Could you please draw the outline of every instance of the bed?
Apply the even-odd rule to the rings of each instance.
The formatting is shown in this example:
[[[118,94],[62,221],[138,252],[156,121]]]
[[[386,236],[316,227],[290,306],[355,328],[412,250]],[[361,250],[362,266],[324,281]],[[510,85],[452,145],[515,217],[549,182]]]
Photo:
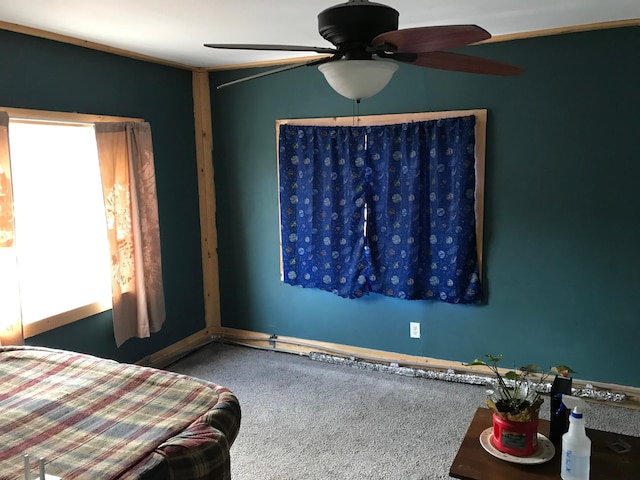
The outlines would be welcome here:
[[[28,454],[32,460],[34,479],[37,474],[37,464],[40,457],[45,458],[47,475],[54,475],[67,480],[97,479],[144,480],[185,479],[193,480],[216,479],[226,480],[230,478],[230,448],[238,433],[241,416],[238,400],[228,388],[191,377],[152,368],[120,363],[80,353],[37,347],[0,346],[0,480],[24,479],[23,455]]]

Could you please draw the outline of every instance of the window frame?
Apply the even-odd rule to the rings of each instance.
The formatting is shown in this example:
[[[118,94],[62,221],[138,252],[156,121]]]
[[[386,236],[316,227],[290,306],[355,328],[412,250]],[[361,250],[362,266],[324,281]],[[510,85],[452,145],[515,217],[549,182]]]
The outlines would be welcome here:
[[[0,106],[0,111],[6,112],[10,119],[33,120],[55,123],[83,123],[92,124],[100,122],[144,122],[145,119],[104,115],[64,112],[6,107]],[[111,310],[111,304],[107,305],[101,302],[94,302],[87,305],[83,305],[74,309],[51,316],[28,324],[23,324],[23,334],[24,338],[32,337],[106,311]]]
[[[279,231],[281,232],[280,178],[279,171],[279,133],[281,125],[328,126],[372,126],[434,120],[474,115],[476,119],[475,128],[475,170],[476,174],[475,195],[476,241],[479,274],[482,278],[483,264],[484,200],[487,109],[472,109],[470,110],[461,110],[375,115],[352,117],[334,117],[291,119],[282,119],[276,120],[276,161],[278,186],[278,209]],[[282,233],[279,233],[279,252],[280,280],[284,282],[284,270],[282,248]]]

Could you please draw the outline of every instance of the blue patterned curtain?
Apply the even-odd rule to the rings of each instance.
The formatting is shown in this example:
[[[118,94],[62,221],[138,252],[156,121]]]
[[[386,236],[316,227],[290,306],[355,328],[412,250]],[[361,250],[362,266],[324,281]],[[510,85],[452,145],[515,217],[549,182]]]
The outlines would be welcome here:
[[[323,289],[348,298],[359,297],[367,293],[364,254],[365,160],[365,132],[363,128],[341,127],[305,127],[281,125],[279,135],[279,159],[281,218],[284,281],[289,284]]]
[[[370,271],[371,291],[389,296],[408,299],[438,299],[450,303],[475,303],[481,300],[476,244],[475,213],[475,116],[469,116],[420,122],[370,127],[368,131],[368,193],[368,246],[370,250]]]
[[[404,299],[437,299],[450,303],[478,303],[481,299],[475,232],[475,116],[369,127],[280,126],[280,157],[281,232],[283,248],[284,281],[290,284],[327,290],[344,297],[354,298],[372,292]]]

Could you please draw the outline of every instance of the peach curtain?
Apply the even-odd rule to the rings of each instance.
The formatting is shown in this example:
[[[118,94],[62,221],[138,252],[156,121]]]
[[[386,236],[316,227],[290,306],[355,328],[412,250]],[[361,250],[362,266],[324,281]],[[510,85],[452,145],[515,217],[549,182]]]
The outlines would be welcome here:
[[[105,203],[112,268],[113,318],[115,339],[118,346],[133,337],[144,338],[155,332],[159,331],[165,319],[165,307],[161,267],[160,238],[151,132],[149,124],[145,122],[122,122],[118,123],[96,123],[95,127]]]
[[[12,186],[8,139],[8,128],[9,118],[7,112],[0,112],[0,274],[0,345],[23,345],[23,334],[19,294],[17,264],[15,248]]]

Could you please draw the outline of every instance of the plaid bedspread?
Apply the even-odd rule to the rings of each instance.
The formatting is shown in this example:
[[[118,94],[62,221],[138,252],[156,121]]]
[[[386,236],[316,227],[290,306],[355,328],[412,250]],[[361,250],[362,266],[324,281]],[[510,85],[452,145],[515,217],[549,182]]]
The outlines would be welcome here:
[[[37,347],[0,347],[0,480],[23,480],[23,455],[28,453],[33,460],[33,474],[37,474],[37,458],[46,458],[46,473],[61,477],[65,480],[200,479],[230,479],[229,449],[238,432],[240,421],[240,408],[236,397],[225,387],[175,373],[112,361],[77,353]]]

